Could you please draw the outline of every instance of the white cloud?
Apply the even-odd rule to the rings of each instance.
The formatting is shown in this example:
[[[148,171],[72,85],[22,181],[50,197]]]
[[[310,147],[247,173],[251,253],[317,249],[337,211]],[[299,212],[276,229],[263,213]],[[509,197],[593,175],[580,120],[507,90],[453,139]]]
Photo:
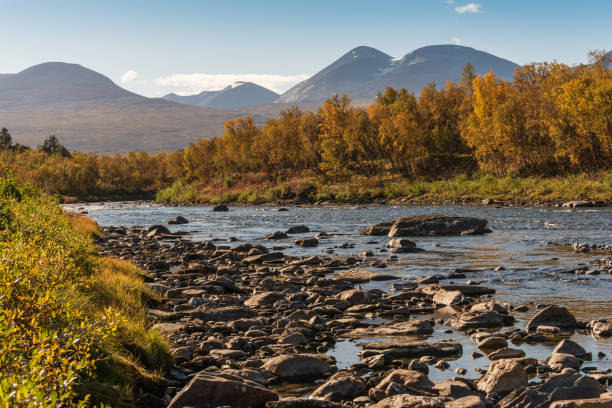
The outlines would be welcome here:
[[[177,74],[156,78],[154,81],[156,85],[174,88],[176,94],[192,94],[201,92],[207,90],[219,90],[233,83],[241,81],[246,82],[252,82],[280,93],[285,91],[294,85],[308,78],[308,74],[288,75],[258,74],[213,74],[195,73],[193,74]]]
[[[470,42],[461,40],[459,37],[454,36],[454,37],[451,38],[451,41],[456,45],[468,45],[472,43]]]
[[[121,82],[125,83],[129,83],[134,81],[139,78],[140,74],[136,71],[130,69],[122,75],[121,80]]]
[[[459,6],[455,7],[455,11],[460,14],[471,13],[482,13],[482,4],[470,3],[463,6]]]

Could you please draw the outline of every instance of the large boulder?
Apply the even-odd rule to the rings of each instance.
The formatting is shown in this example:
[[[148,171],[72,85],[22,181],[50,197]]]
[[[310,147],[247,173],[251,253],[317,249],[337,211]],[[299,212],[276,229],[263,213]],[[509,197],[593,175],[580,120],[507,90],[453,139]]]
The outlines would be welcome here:
[[[337,295],[340,300],[348,302],[351,306],[356,305],[365,304],[369,304],[372,300],[372,295],[368,291],[357,289],[350,289],[342,292]]]
[[[522,366],[517,361],[513,360],[502,359],[500,360],[492,361],[487,372],[477,383],[477,388],[487,394],[495,392],[501,394],[505,394],[515,389],[526,386],[528,381],[526,372]]]
[[[612,337],[612,322],[604,320],[599,321],[594,321],[589,324],[593,335],[597,337]]]
[[[196,408],[213,408],[221,406],[230,406],[236,408],[263,408],[270,401],[276,401],[280,398],[277,393],[254,382],[228,375],[220,376],[205,372],[200,372],[182,389],[176,395],[169,404],[167,408],[180,408],[189,406]]]
[[[442,290],[434,294],[433,301],[437,304],[448,306],[456,305],[462,303],[466,300],[463,295],[460,291],[449,291]]]
[[[416,243],[410,240],[403,238],[393,238],[388,242],[387,247],[391,249],[392,252],[398,253],[419,252],[424,251],[420,248],[416,248]]]
[[[542,310],[534,316],[531,319],[527,324],[526,328],[527,332],[535,332],[539,326],[549,326],[556,327],[562,330],[573,330],[578,326],[575,318],[566,308],[561,306],[552,305]]]
[[[399,394],[383,399],[374,405],[370,405],[370,408],[445,408],[447,403],[451,402],[450,398],[422,396],[406,394]]]
[[[387,236],[391,228],[395,221],[387,221],[385,222],[379,223],[364,229],[359,233],[360,235],[377,236]]]
[[[487,227],[487,221],[483,219],[478,218],[454,216],[450,215],[418,215],[401,218],[395,221],[388,232],[389,237],[439,236],[465,235],[468,234],[483,234],[490,231]]]
[[[307,226],[303,225],[296,225],[298,226],[293,226],[289,228],[286,232],[286,234],[297,234],[306,233],[310,232],[310,230]]]
[[[587,357],[587,353],[585,349],[581,346],[573,341],[568,339],[563,339],[565,340],[560,341],[553,351],[552,353],[561,353],[570,354],[578,358],[583,359]]]
[[[350,372],[339,372],[335,374],[319,387],[311,394],[311,398],[335,401],[351,400],[358,396],[362,395],[367,389],[366,383],[358,376]]]
[[[283,355],[267,359],[263,364],[262,368],[271,372],[282,379],[306,379],[320,378],[333,371],[333,367],[329,364],[326,356],[314,354],[293,354],[289,355]]]

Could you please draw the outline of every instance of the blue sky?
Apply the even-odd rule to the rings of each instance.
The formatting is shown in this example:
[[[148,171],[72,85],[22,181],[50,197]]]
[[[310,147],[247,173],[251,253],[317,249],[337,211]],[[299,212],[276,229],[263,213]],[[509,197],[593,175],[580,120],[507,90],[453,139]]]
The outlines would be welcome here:
[[[171,91],[185,94],[208,89],[218,89],[237,80],[252,80],[279,91],[285,90],[300,80],[316,72],[356,46],[369,45],[397,58],[424,45],[458,43],[486,51],[521,64],[534,61],[555,60],[572,64],[585,62],[587,50],[598,48],[612,49],[612,1],[516,0],[442,0],[364,1],[360,0],[258,1],[129,1],[61,1],[0,0],[0,51],[0,73],[12,73],[45,61],[61,61],[78,63],[108,76],[123,87],[148,96],[159,96]]]

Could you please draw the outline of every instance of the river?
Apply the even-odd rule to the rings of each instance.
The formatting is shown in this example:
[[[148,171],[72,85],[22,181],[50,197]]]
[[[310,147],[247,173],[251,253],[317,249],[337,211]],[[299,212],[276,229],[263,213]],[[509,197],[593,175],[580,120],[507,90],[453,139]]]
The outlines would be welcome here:
[[[277,206],[234,206],[227,212],[213,212],[209,206],[174,207],[145,202],[116,202],[66,205],[67,210],[84,211],[102,226],[117,225],[127,226],[163,224],[180,214],[189,220],[188,224],[167,226],[172,232],[187,231],[191,240],[217,240],[216,245],[235,245],[222,242],[233,236],[240,242],[256,242],[296,255],[315,255],[359,258],[362,251],[372,251],[371,261],[384,261],[386,269],[368,268],[407,278],[437,274],[447,274],[458,268],[477,269],[455,283],[464,283],[469,279],[483,281],[482,285],[496,289],[495,299],[530,306],[527,312],[514,314],[518,321],[515,327],[524,328],[525,323],[536,311],[536,305],[556,304],[565,306],[580,320],[612,317],[612,275],[580,275],[564,273],[600,258],[602,253],[575,253],[571,248],[550,244],[578,242],[593,244],[612,245],[612,208],[587,208],[583,209],[450,206],[403,206],[377,205],[355,206],[314,206],[288,207],[288,211],[279,211]],[[415,238],[416,245],[425,251],[418,253],[397,254],[397,259],[390,259],[391,253],[383,250],[389,238],[356,235],[358,231],[375,223],[410,215],[429,213],[450,214],[486,218],[493,232],[482,236]],[[474,344],[470,339],[456,332],[444,333],[446,326],[436,325],[436,331],[430,339],[455,339],[464,345],[462,358],[451,362],[448,370],[431,369],[430,379],[439,380],[453,377],[455,367],[486,368],[489,363],[488,358],[472,359]],[[612,339],[598,339],[576,332],[571,337],[593,355],[593,361],[583,365],[600,369],[612,369]],[[323,230],[331,235],[314,248],[302,248],[294,245],[295,234],[286,240],[266,241],[262,239],[267,233],[284,230],[293,225],[307,225],[311,233],[297,235],[304,238]],[[357,353],[360,349],[356,342],[339,341],[329,353],[337,359],[339,369],[358,362]],[[546,359],[557,343],[520,345],[530,358]],[[376,282],[364,286],[391,292],[390,282]],[[352,248],[339,248],[346,243],[352,244]],[[607,355],[603,358],[597,358],[599,351]]]

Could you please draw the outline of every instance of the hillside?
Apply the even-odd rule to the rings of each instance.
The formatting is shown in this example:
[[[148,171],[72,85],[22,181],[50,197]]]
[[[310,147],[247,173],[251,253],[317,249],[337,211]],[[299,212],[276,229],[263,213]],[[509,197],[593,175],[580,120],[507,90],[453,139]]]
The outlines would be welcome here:
[[[49,134],[56,134],[69,149],[98,152],[153,151],[168,151],[184,147],[197,139],[217,136],[223,133],[223,126],[226,121],[244,114],[239,112],[214,110],[184,105],[156,98],[146,98],[123,89],[101,74],[76,64],[50,62],[34,66],[18,73],[0,75],[0,125],[9,128],[16,142],[32,146],[40,145]]]

